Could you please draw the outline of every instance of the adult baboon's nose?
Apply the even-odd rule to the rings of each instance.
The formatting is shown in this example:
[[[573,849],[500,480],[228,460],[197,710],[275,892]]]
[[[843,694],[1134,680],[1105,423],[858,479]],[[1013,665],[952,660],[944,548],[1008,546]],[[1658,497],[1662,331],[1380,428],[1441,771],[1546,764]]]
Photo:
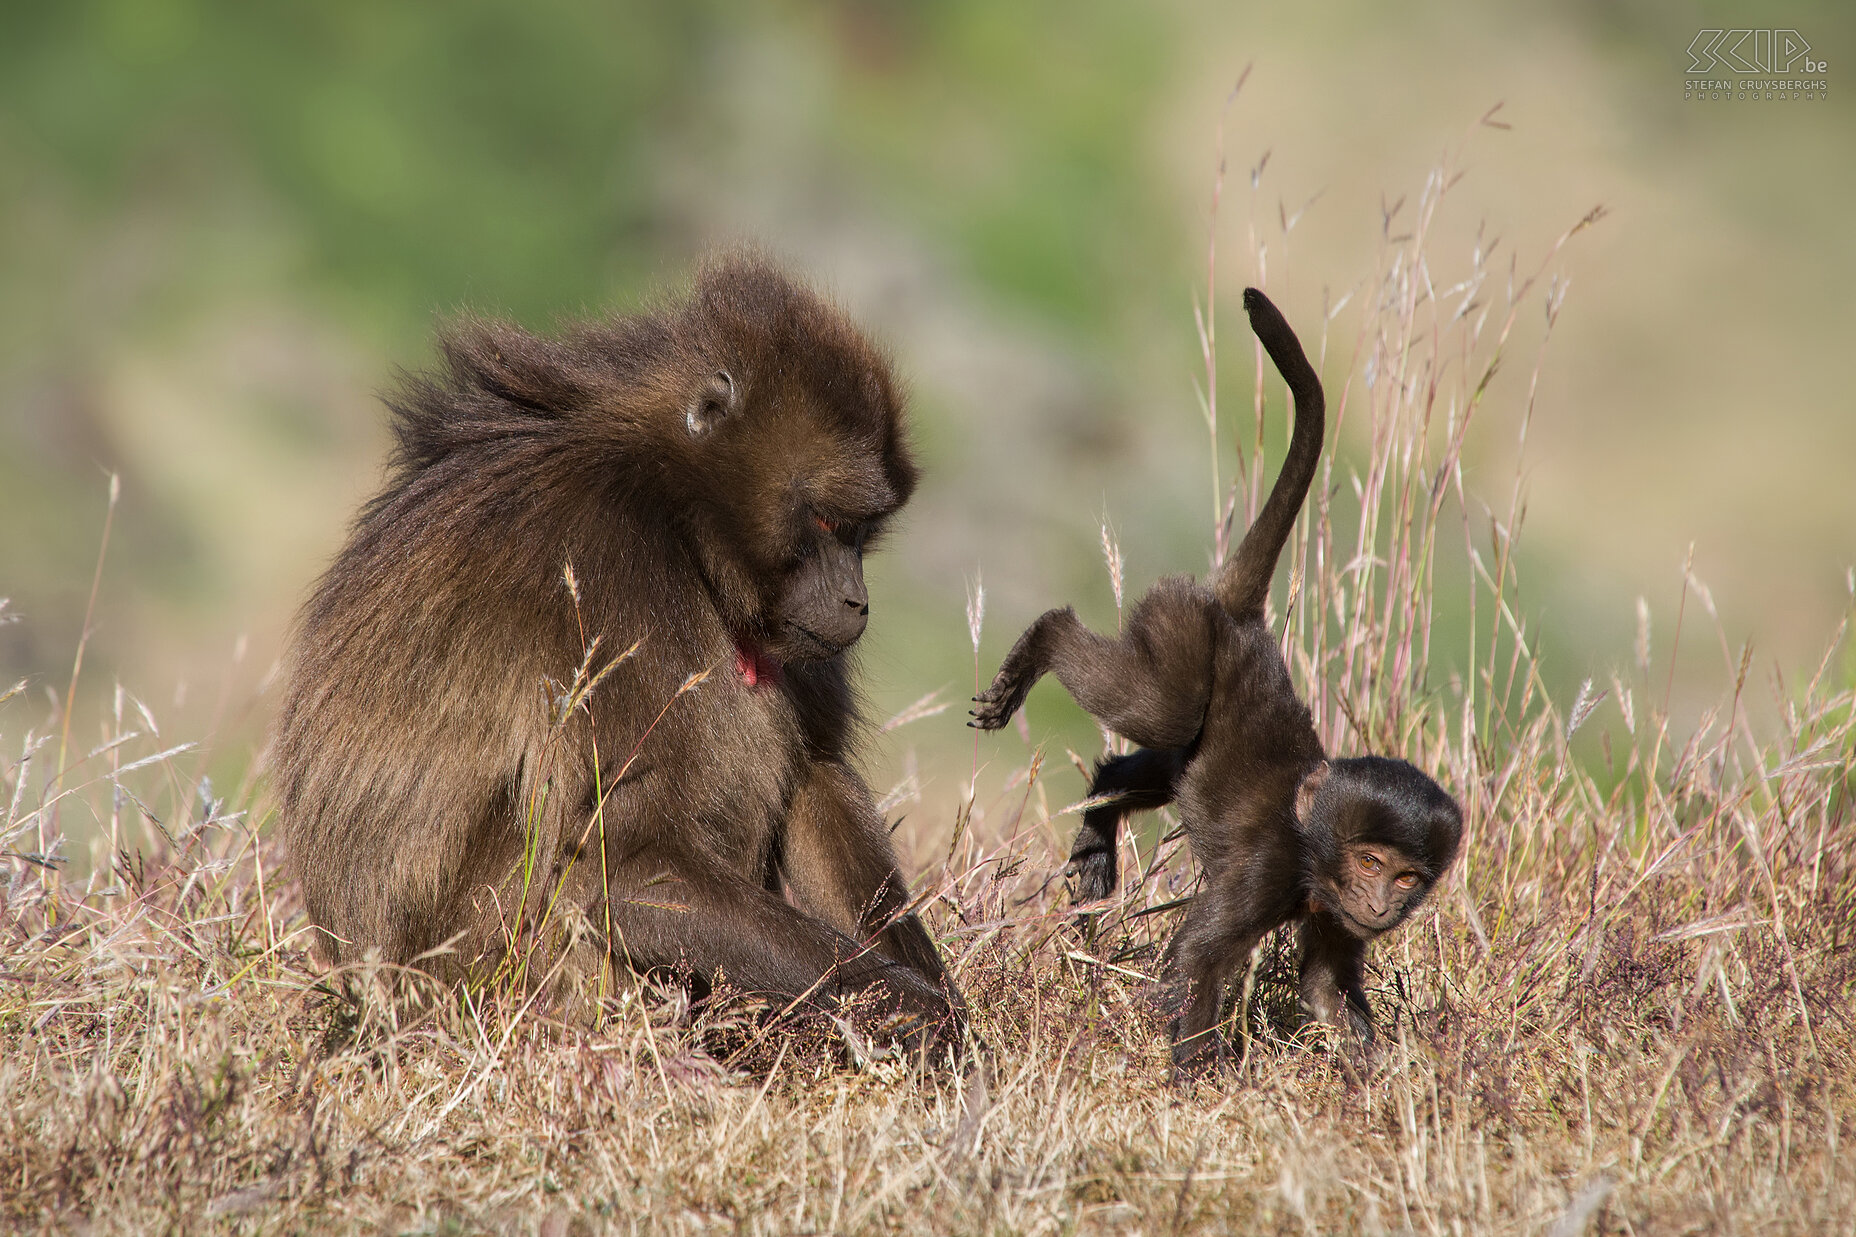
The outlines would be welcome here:
[[[830,573],[841,603],[850,616],[859,621],[866,620],[869,613],[869,598],[861,567],[861,554],[852,553],[842,554],[842,559]]]

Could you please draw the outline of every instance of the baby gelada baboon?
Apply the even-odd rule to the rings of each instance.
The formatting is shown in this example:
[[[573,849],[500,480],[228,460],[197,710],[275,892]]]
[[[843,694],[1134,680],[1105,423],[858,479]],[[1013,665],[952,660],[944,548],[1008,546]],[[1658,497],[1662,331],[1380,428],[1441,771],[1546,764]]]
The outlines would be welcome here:
[[[755,256],[712,259],[683,304],[539,337],[507,324],[466,320],[442,335],[443,368],[390,397],[397,443],[386,487],[367,505],[301,614],[272,758],[284,829],[322,955],[337,965],[376,955],[465,983],[510,978],[584,1001],[617,966],[832,1009],[854,993],[876,1027],[915,1051],[938,1055],[961,1044],[965,1009],[910,901],[884,822],[851,762],[856,711],[847,652],[864,631],[870,607],[861,562],[916,485],[900,395],[885,358],[839,310]]]
[[[1041,674],[1052,671],[1084,710],[1143,749],[1100,764],[1090,794],[1106,801],[1087,812],[1070,860],[1079,902],[1104,899],[1116,888],[1116,834],[1123,814],[1176,802],[1204,880],[1166,954],[1160,996],[1170,1019],[1175,1077],[1195,1076],[1224,1060],[1229,1048],[1216,1030],[1225,984],[1270,929],[1300,920],[1302,1001],[1314,1017],[1354,1030],[1370,1045],[1373,1023],[1362,985],[1365,945],[1407,918],[1454,859],[1463,829],[1459,807],[1433,780],[1405,761],[1378,757],[1328,760],[1263,614],[1271,577],[1315,471],[1324,432],[1324,398],[1318,378],[1279,310],[1257,289],[1245,289],[1244,300],[1254,331],[1294,394],[1295,414],[1291,445],[1275,485],[1238,550],[1206,587],[1185,576],[1161,580],[1134,608],[1119,639],[1088,632],[1069,608],[1046,612],[1022,635],[973,711],[974,725],[991,730],[1007,722]]]

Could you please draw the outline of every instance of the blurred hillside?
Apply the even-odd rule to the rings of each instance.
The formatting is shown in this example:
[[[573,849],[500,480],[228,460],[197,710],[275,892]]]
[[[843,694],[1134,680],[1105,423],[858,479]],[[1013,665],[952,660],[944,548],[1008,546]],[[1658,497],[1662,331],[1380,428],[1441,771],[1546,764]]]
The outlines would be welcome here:
[[[1856,18],[1845,6],[1568,5],[1554,13],[1443,1],[1414,7],[915,3],[645,5],[569,0],[415,8],[344,2],[281,6],[117,0],[6,8],[0,48],[0,591],[19,620],[0,629],[0,688],[22,674],[62,694],[85,611],[111,470],[124,482],[80,698],[94,711],[116,677],[190,737],[208,725],[251,739],[269,718],[262,687],[298,600],[378,477],[385,436],[375,392],[429,359],[432,323],[465,306],[532,324],[621,308],[682,275],[704,246],[751,237],[827,284],[891,345],[911,383],[928,479],[872,583],[881,604],[864,659],[879,718],[934,688],[963,700],[974,674],[963,608],[976,571],[986,580],[985,669],[1043,606],[1073,600],[1092,621],[1114,622],[1097,525],[1113,522],[1135,592],[1161,574],[1205,567],[1212,503],[1192,307],[1201,292],[1219,110],[1245,64],[1256,66],[1224,118],[1229,170],[1220,217],[1220,398],[1247,437],[1254,372],[1234,293],[1262,276],[1312,342],[1324,310],[1369,287],[1378,237],[1405,225],[1430,169],[1447,155],[1467,177],[1435,224],[1440,288],[1464,277],[1477,244],[1528,271],[1595,204],[1611,211],[1554,264],[1571,289],[1547,349],[1523,455],[1516,448],[1541,323],[1525,322],[1468,452],[1468,487],[1505,512],[1519,461],[1526,497],[1527,609],[1546,615],[1548,684],[1557,692],[1630,659],[1638,594],[1648,598],[1659,640],[1675,619],[1688,544],[1732,643],[1753,639],[1762,666],[1808,673],[1843,607],[1856,545],[1856,431],[1843,360],[1856,326],[1856,235],[1843,212],[1856,192],[1856,122],[1843,76]],[[1830,63],[1828,100],[1685,103],[1685,50],[1702,25],[1795,26]],[[1033,698],[1034,725],[1092,747],[1088,725],[1049,688]],[[1344,307],[1329,325],[1324,370],[1335,388],[1349,380],[1355,321]],[[964,749],[957,709],[899,734],[938,753]],[[1366,450],[1342,430],[1338,479]],[[1718,675],[1721,655],[1705,631],[1694,654]],[[965,771],[923,766],[942,792]],[[1227,429],[1220,475],[1237,467]]]

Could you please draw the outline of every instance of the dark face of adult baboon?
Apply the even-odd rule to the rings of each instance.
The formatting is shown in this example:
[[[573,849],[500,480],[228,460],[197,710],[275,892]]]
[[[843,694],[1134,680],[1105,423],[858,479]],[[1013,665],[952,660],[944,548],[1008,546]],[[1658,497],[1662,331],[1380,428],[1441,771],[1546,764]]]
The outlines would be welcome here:
[[[465,322],[443,337],[444,369],[406,383],[391,400],[398,443],[387,487],[370,502],[302,613],[273,758],[285,832],[323,954],[339,964],[377,953],[458,979],[514,978],[587,996],[618,966],[824,1004],[869,988],[889,1025],[917,1046],[954,1042],[962,1015],[935,948],[914,915],[882,821],[849,759],[854,705],[844,652],[862,635],[870,608],[861,561],[917,484],[889,365],[838,310],[756,258],[728,258],[705,267],[686,303],[542,338],[501,323]]]

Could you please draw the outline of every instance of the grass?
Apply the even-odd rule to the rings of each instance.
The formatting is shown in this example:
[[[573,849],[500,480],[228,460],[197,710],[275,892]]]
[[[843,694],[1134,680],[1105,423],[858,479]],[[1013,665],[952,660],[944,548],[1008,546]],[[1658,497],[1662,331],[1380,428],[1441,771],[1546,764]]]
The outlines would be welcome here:
[[[303,920],[261,791],[219,800],[192,773],[198,759],[119,689],[97,747],[71,746],[67,710],[39,720],[21,691],[0,702],[11,752],[0,781],[0,1227],[22,1231],[753,1232],[1847,1232],[1856,1230],[1851,1002],[1856,979],[1856,880],[1849,845],[1856,777],[1856,695],[1838,667],[1846,629],[1808,680],[1775,689],[1778,721],[1762,734],[1748,715],[1751,659],[1719,633],[1728,683],[1719,706],[1683,728],[1669,718],[1675,648],[1653,649],[1646,617],[1635,665],[1561,708],[1541,688],[1513,556],[1525,494],[1486,508],[1467,491],[1460,454],[1525,319],[1551,328],[1563,298],[1555,247],[1533,276],[1480,250],[1447,282],[1425,247],[1430,224],[1456,177],[1447,166],[1387,226],[1380,265],[1328,318],[1359,323],[1348,346],[1305,333],[1327,378],[1340,450],[1330,455],[1295,541],[1280,611],[1285,647],[1332,750],[1404,753],[1462,797],[1470,821],[1464,855],[1419,919],[1375,947],[1370,983],[1383,1045],[1366,1076],[1351,1078],[1324,1030],[1299,1025],[1285,944],[1266,943],[1247,980],[1256,1000],[1227,1027],[1251,1046],[1237,1075],[1187,1093],[1164,1088],[1165,1042],[1142,993],[1195,870],[1176,841],[1132,843],[1122,897],[1086,941],[1069,928],[1061,880],[1074,781],[1037,748],[981,768],[948,825],[909,838],[940,858],[916,882],[993,1057],[992,1081],[913,1077],[881,1057],[849,1066],[804,1037],[768,1036],[727,1062],[714,1049],[742,1040],[735,1012],[692,1010],[672,992],[621,992],[594,1026],[562,1026],[510,989],[406,1012],[378,974],[341,988],[308,968]],[[1264,384],[1257,383],[1254,435],[1225,508],[1239,518],[1266,486]],[[1713,603],[1695,582],[1684,605],[1690,638]],[[1207,321],[1208,424],[1216,428],[1215,339]],[[1432,647],[1449,625],[1468,634],[1462,650]],[[1534,385],[1505,421],[1525,433]],[[84,873],[63,857],[87,845],[96,857]],[[1120,559],[1104,533],[1119,601]]]

